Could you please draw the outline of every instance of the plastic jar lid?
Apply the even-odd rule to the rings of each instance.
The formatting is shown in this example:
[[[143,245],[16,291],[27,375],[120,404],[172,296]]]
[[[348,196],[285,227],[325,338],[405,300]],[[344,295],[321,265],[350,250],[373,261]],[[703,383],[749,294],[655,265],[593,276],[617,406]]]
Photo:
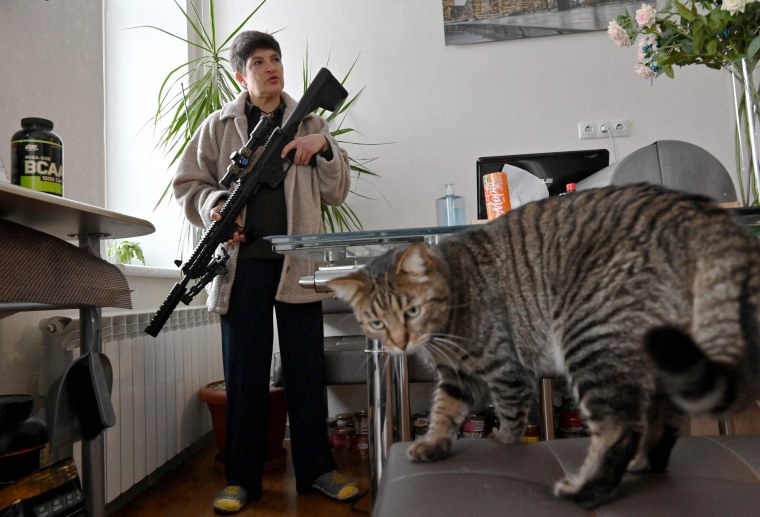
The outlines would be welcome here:
[[[21,123],[22,127],[42,126],[44,128],[51,131],[54,127],[54,123],[47,119],[36,117],[21,118]]]

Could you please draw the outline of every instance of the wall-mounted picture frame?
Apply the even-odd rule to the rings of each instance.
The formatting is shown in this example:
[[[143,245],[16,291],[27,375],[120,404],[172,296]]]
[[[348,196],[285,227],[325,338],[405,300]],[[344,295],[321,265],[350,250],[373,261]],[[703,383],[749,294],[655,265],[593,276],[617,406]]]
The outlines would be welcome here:
[[[469,44],[571,34],[583,32],[606,30],[610,21],[626,11],[633,13],[641,6],[641,1],[619,0],[442,0],[443,8],[443,22],[446,45]]]

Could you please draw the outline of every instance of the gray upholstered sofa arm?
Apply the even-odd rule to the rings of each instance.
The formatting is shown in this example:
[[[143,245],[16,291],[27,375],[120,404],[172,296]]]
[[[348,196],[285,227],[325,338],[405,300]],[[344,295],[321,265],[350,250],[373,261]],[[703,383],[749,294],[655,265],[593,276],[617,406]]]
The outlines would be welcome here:
[[[676,443],[667,473],[648,475],[625,475],[617,499],[591,512],[572,502],[555,498],[551,493],[554,482],[578,468],[584,457],[588,438],[554,440],[522,445],[500,445],[487,440],[460,440],[455,442],[453,456],[439,462],[424,464],[411,463],[405,456],[408,443],[394,443],[389,453],[372,513],[372,517],[390,517],[529,516],[633,516],[736,517],[760,515],[760,436],[722,436],[718,437],[683,437]]]

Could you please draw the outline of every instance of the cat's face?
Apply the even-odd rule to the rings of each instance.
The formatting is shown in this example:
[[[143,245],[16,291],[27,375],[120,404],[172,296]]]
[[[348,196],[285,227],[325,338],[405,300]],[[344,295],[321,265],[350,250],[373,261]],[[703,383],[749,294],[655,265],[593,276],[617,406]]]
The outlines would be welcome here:
[[[382,341],[386,350],[392,353],[412,353],[422,347],[437,333],[444,331],[447,325],[449,304],[449,291],[445,264],[436,254],[434,249],[422,244],[414,244],[403,250],[394,251],[371,262],[361,270],[329,282],[328,286],[336,292],[337,296],[350,304],[358,321],[367,336]]]

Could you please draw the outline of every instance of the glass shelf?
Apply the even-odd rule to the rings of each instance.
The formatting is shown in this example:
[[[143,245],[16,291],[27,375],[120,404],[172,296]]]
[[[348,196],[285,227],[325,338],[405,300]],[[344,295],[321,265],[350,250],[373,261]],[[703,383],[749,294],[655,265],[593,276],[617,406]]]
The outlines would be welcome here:
[[[268,236],[264,238],[270,241],[275,252],[286,255],[291,255],[325,263],[331,266],[352,265],[361,264],[396,247],[417,242],[436,244],[445,237],[471,227],[470,224],[460,226],[412,228],[333,233]]]

